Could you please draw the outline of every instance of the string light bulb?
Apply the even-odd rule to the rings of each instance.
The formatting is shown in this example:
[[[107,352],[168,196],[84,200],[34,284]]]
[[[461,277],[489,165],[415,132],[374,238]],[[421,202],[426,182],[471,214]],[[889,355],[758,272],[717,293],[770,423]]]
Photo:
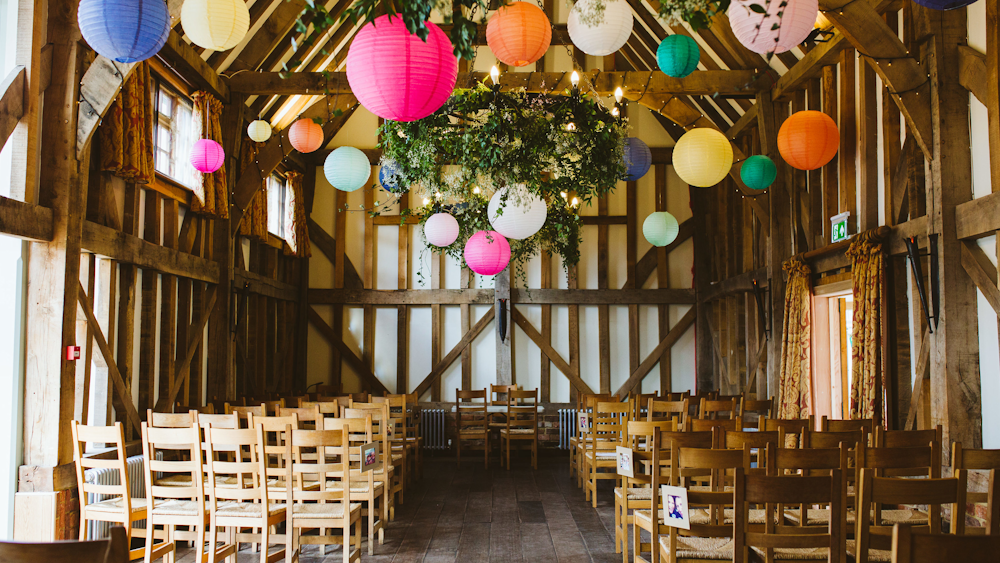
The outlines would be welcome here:
[[[576,207],[579,205],[579,201],[577,197],[573,197],[571,201],[571,205],[572,207]]]
[[[494,85],[499,85],[499,81],[500,71],[498,67],[495,64],[490,71],[490,76],[492,81]]]
[[[617,103],[621,103],[623,98],[623,91],[621,87],[616,87],[616,88],[614,92],[614,96]]]
[[[473,188],[473,193],[476,194],[480,194],[480,188],[477,186]]]
[[[440,199],[442,197],[442,193],[440,192],[436,192],[435,194],[435,198]]]
[[[565,127],[566,131],[572,132],[576,130],[576,128],[575,123],[571,122],[568,122]]]
[[[561,190],[560,195],[564,200],[567,199],[568,195],[567,192]]]
[[[427,197],[423,198],[423,205],[426,206],[430,204],[430,201]]]
[[[570,79],[571,83],[574,88],[579,87],[580,77],[579,73],[575,70],[571,73]]]
[[[620,114],[619,108],[616,106],[614,107],[613,107],[611,111],[611,115],[615,117],[618,117]]]

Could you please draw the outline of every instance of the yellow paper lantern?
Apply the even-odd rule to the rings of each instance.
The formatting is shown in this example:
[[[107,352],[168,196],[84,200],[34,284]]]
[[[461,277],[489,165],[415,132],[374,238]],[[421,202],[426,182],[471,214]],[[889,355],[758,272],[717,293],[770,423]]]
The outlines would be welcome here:
[[[733,161],[733,151],[729,140],[719,131],[707,128],[698,128],[685,133],[678,141],[673,151],[673,165],[678,176],[689,185],[697,187],[711,187],[723,180],[730,171]]]
[[[194,44],[209,50],[223,51],[233,48],[241,42],[249,30],[250,16],[244,0],[185,0],[181,9],[181,21],[184,32]]]

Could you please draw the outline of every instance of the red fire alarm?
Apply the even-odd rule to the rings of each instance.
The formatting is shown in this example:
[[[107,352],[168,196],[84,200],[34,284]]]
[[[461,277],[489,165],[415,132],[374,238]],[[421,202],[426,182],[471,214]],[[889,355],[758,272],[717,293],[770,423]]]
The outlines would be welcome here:
[[[80,346],[67,346],[66,351],[66,361],[74,361],[80,358]]]

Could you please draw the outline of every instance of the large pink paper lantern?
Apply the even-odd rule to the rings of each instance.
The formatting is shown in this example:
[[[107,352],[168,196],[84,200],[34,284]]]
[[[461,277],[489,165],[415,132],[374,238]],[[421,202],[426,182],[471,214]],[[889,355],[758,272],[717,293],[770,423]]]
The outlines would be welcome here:
[[[192,149],[190,160],[193,167],[202,173],[212,173],[218,170],[224,164],[225,154],[223,148],[218,142],[208,139],[201,139],[196,141]]]
[[[767,17],[763,14],[752,11],[749,5],[756,4],[763,7],[763,3],[753,0],[733,0],[728,13],[732,30],[740,42],[751,51],[762,54],[770,52],[783,53],[793,48],[805,40],[814,27],[818,12],[818,0],[787,0],[787,5],[781,8],[781,2],[773,1],[769,5]],[[772,26],[780,21],[776,14],[783,11],[778,30],[772,30]],[[759,33],[756,27],[760,24]]]
[[[470,269],[477,274],[485,276],[493,276],[503,271],[508,265],[511,255],[510,245],[505,237],[495,231],[478,231],[467,242],[464,249],[464,257]]]
[[[429,116],[442,106],[450,96],[457,80],[458,62],[453,53],[453,46],[444,32],[433,23],[425,22],[429,33],[426,42],[409,32],[399,15],[390,19],[387,14],[362,27],[351,44],[347,59],[347,76],[352,92],[364,107],[378,116],[388,120],[410,122]]]

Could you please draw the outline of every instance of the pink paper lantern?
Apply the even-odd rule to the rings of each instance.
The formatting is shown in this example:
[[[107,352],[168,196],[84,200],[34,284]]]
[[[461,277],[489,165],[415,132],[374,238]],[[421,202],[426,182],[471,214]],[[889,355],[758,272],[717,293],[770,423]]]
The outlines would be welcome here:
[[[769,52],[782,53],[793,48],[805,40],[814,27],[818,12],[818,0],[788,0],[786,6],[779,7],[781,3],[776,1],[770,3],[767,15],[751,11],[750,4],[764,5],[756,0],[733,0],[728,13],[732,30],[740,42],[753,52],[764,54]],[[772,30],[772,25],[779,21],[777,15],[778,11],[783,11],[778,30]],[[760,24],[759,33],[756,27]]]
[[[511,255],[510,245],[504,236],[494,231],[478,231],[467,242],[464,249],[465,260],[472,271],[480,275],[493,276],[503,271],[508,265]]]
[[[455,86],[459,63],[453,53],[453,46],[444,32],[433,23],[425,23],[429,33],[426,42],[409,32],[399,15],[390,19],[387,14],[362,27],[351,44],[347,59],[347,77],[353,93],[363,106],[376,115],[388,120],[410,122],[429,116],[446,102]]]
[[[315,151],[323,144],[324,134],[322,127],[310,119],[299,119],[290,126],[288,132],[289,140],[292,147],[302,153],[310,153]]]
[[[218,142],[208,139],[201,139],[196,141],[192,149],[190,160],[192,166],[200,172],[205,173],[212,173],[218,170],[224,164],[225,154],[223,148]]]

